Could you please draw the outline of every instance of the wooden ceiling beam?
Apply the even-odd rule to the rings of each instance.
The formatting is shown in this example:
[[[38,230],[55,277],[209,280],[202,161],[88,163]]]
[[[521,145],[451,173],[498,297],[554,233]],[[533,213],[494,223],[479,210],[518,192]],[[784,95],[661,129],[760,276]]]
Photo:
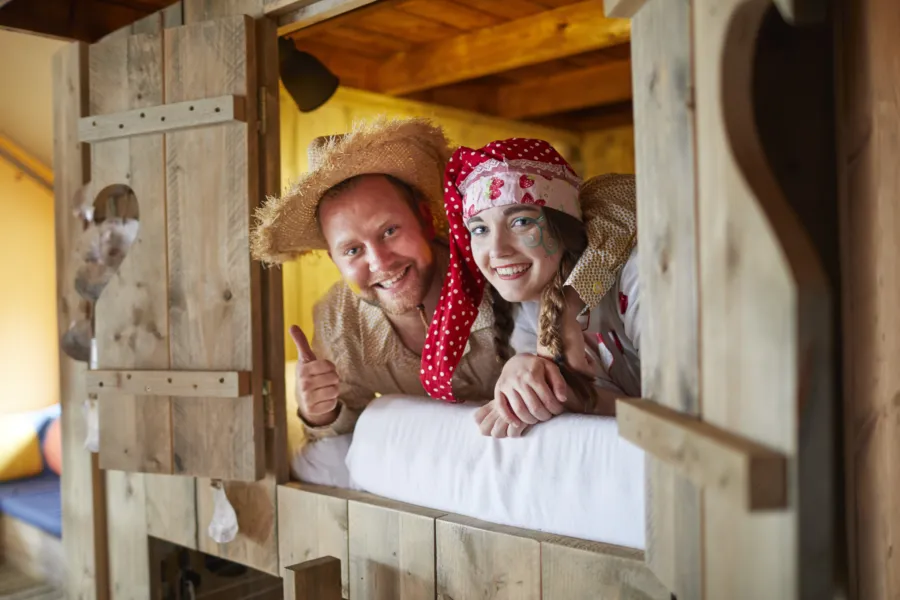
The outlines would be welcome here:
[[[307,38],[330,28],[344,26],[371,13],[396,4],[404,0],[319,0],[315,2],[291,0],[268,0],[265,9],[267,15],[277,16],[278,32],[282,36],[290,34],[290,37],[297,39]]]
[[[476,78],[530,65],[616,45],[630,40],[630,21],[626,19],[609,19],[604,16],[603,0],[588,0],[521,19],[417,47],[407,52],[398,53],[385,62],[378,71],[379,92],[400,95]]]
[[[529,118],[627,101],[632,99],[631,61],[618,61],[589,67],[536,80],[504,85],[497,92],[497,114],[502,117],[513,119]]]
[[[158,1],[155,6],[136,3],[130,6],[123,2],[105,2],[101,0],[43,0],[39,2],[32,0],[13,0],[4,3],[0,8],[0,28],[21,31],[64,40],[75,40],[92,43],[111,33],[129,25],[176,1]]]

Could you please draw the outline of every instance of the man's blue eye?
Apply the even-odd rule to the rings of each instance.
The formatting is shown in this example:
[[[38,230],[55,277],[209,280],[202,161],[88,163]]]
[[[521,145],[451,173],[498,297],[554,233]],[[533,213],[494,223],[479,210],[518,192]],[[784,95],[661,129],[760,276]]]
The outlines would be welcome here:
[[[358,250],[358,248],[351,248],[347,250],[346,249],[345,255],[350,256],[352,256],[356,254]]]
[[[389,228],[385,230],[385,234],[384,235],[385,237],[389,237],[393,235],[396,232],[397,228],[395,227],[389,227]]]

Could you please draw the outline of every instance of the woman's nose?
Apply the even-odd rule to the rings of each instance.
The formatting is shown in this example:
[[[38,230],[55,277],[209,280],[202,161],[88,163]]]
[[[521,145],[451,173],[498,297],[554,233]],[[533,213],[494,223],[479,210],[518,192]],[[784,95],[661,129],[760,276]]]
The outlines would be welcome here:
[[[491,237],[490,246],[490,258],[501,258],[512,254],[512,250],[511,246],[508,242],[507,236],[503,232],[499,232]]]

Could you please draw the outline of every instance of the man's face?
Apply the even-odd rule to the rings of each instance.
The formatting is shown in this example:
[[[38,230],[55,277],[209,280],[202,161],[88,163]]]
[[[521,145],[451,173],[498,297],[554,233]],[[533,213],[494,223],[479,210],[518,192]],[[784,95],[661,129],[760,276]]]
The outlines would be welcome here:
[[[435,269],[433,251],[420,221],[402,192],[384,177],[373,175],[363,177],[349,188],[323,201],[319,209],[319,223],[329,248],[329,254],[344,279],[355,293],[368,303],[379,306],[389,314],[402,314],[413,310],[422,302],[432,283]]]

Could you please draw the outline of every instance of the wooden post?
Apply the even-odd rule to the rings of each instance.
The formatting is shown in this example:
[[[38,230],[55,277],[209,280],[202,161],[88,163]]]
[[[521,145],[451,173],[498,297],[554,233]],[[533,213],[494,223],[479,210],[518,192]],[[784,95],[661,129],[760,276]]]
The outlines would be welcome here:
[[[285,600],[341,600],[341,564],[339,559],[331,556],[326,556],[285,567],[283,576]]]
[[[849,541],[850,598],[878,600],[897,597],[900,589],[900,507],[896,491],[900,478],[900,374],[897,364],[900,348],[900,274],[897,263],[900,252],[900,176],[896,165],[900,154],[900,98],[897,94],[900,15],[895,0],[848,0],[835,3],[838,34],[838,99],[841,250],[843,281],[845,467],[847,472],[846,524]]]

